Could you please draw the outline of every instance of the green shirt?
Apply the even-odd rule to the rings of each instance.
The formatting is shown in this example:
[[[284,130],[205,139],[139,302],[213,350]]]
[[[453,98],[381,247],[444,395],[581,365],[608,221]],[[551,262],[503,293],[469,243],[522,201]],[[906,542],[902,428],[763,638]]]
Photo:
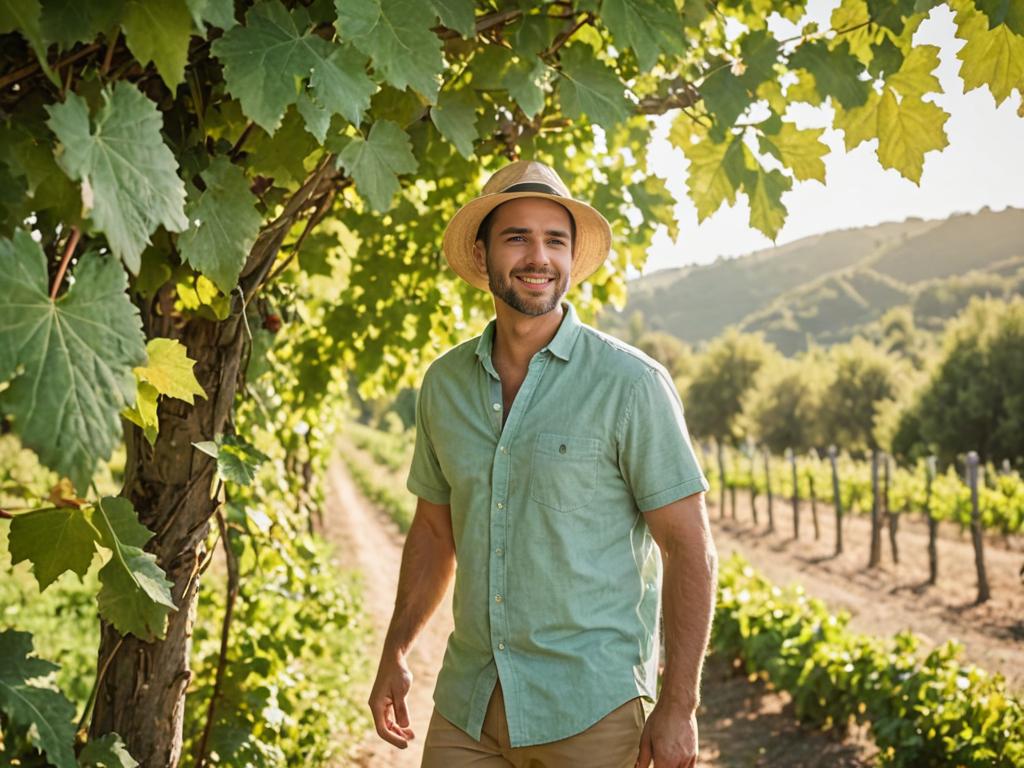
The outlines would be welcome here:
[[[417,403],[417,438],[407,489],[429,502],[450,505],[457,560],[453,607],[454,623],[433,697],[439,714],[479,741],[487,703],[500,676],[512,747],[539,744],[576,735],[631,698],[656,696],[661,557],[642,513],[709,488],[690,444],[678,395],[665,369],[645,354],[580,322],[573,307],[565,303],[566,315],[551,343],[535,354],[503,427],[501,385],[491,359],[494,320],[480,336],[441,355],[426,372]]]

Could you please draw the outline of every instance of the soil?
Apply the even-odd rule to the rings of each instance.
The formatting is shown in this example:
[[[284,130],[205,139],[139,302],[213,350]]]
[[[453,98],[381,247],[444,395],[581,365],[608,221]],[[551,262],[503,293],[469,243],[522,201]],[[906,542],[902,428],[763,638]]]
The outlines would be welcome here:
[[[869,569],[870,518],[858,515],[843,516],[843,554],[835,555],[835,516],[832,507],[818,504],[819,537],[815,539],[810,504],[802,502],[799,539],[793,537],[793,515],[791,502],[774,500],[775,531],[767,531],[766,499],[758,498],[759,524],[754,523],[748,494],[737,497],[737,519],[732,518],[731,504],[723,520],[715,503],[709,504],[715,542],[722,560],[737,550],[777,585],[801,583],[809,595],[823,599],[832,612],[844,609],[851,614],[850,629],[860,633],[887,636],[907,628],[921,636],[925,649],[954,638],[965,646],[965,659],[988,671],[1003,673],[1013,691],[1024,692],[1024,587],[1019,574],[1024,558],[1024,541],[1019,537],[987,537],[984,548],[985,569],[992,597],[984,603],[978,603],[977,573],[971,536],[953,524],[941,523],[937,542],[938,578],[934,585],[928,584],[929,568],[927,523],[918,517],[900,516],[897,532],[898,563],[894,563],[887,528],[883,527],[881,563]]]
[[[797,724],[788,694],[773,691],[761,682],[751,683],[724,660],[709,657],[703,676],[703,702],[699,712],[700,768],[731,768],[786,765],[795,768],[815,768],[826,765],[842,768],[859,768],[871,765],[875,747],[863,733],[853,733],[840,740]],[[325,536],[334,544],[339,565],[362,571],[365,602],[377,635],[368,657],[376,664],[395,598],[403,538],[396,525],[383,513],[364,500],[340,462],[334,462],[329,474],[331,492],[325,516]],[[409,705],[416,740],[404,751],[386,744],[371,730],[351,757],[336,764],[364,768],[403,768],[419,766],[426,729],[432,710],[432,692],[452,623],[450,592],[413,648],[410,663],[414,679]],[[722,538],[718,546],[728,550],[729,544]]]

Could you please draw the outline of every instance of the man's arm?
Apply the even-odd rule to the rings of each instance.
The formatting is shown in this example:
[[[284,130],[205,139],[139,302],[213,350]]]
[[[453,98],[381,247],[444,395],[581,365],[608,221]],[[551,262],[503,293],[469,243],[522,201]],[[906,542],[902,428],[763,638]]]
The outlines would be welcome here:
[[[405,748],[414,735],[411,729],[406,697],[412,682],[412,676],[405,659],[413,642],[442,599],[455,568],[455,550],[451,521],[450,505],[435,504],[419,498],[414,518],[407,535],[403,551],[395,608],[386,637],[376,679],[368,702],[377,732],[381,738],[398,747]]]
[[[695,766],[698,746],[696,712],[699,701],[700,673],[710,634],[717,580],[717,555],[711,536],[704,495],[700,492],[646,513],[645,517],[652,534],[661,551],[664,563],[663,606],[666,659],[659,699],[644,728],[637,766],[647,768],[653,758],[655,768],[689,768]]]

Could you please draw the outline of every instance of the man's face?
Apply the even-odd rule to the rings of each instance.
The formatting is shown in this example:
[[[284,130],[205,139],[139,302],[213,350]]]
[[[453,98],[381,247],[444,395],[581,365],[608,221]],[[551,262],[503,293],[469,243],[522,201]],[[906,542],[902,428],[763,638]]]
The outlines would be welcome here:
[[[555,309],[568,290],[572,259],[571,220],[567,210],[555,202],[541,198],[523,197],[504,203],[497,208],[492,219],[486,254],[483,241],[477,241],[474,252],[478,262],[487,270],[490,289],[493,295],[520,313],[531,316],[543,315]]]

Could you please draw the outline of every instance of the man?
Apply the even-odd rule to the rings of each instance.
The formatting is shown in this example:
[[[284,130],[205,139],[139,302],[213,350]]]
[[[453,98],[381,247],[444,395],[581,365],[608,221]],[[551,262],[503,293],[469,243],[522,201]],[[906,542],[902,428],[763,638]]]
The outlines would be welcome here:
[[[611,238],[608,223],[595,209],[573,198],[552,168],[520,160],[495,173],[480,196],[459,210],[446,229],[443,253],[461,278],[493,294],[496,316],[480,337],[450,350],[429,366],[417,403],[417,437],[407,488],[420,498],[404,549],[396,605],[369,703],[379,736],[403,749],[413,737],[405,700],[412,680],[404,657],[417,634],[435,609],[455,571],[454,624],[434,693],[435,709],[425,740],[423,768],[535,766],[606,768],[678,768],[696,764],[699,676],[710,628],[717,564],[702,496],[708,487],[692,450],[677,394],[664,368],[639,351],[582,324],[564,297],[569,287],[588,277],[608,256]],[[655,701],[659,655],[659,595],[664,603],[665,666],[657,702],[646,719],[641,699]]]

